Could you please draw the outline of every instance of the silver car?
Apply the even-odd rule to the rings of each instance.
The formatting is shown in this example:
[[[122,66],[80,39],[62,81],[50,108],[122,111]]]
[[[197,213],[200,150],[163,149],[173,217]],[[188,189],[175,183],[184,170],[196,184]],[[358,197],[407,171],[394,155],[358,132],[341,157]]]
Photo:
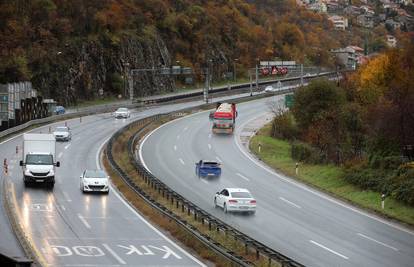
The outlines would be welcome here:
[[[225,213],[230,212],[245,212],[254,214],[256,211],[256,201],[251,194],[247,189],[239,188],[225,188],[219,192],[217,192],[214,198],[214,206],[223,208]]]
[[[128,108],[118,108],[114,113],[114,117],[117,118],[129,118],[130,116],[130,110],[129,112]]]
[[[58,126],[60,127],[56,127],[55,131],[53,132],[54,138],[55,136],[56,141],[70,141],[72,137],[71,131],[69,127],[65,126]]]

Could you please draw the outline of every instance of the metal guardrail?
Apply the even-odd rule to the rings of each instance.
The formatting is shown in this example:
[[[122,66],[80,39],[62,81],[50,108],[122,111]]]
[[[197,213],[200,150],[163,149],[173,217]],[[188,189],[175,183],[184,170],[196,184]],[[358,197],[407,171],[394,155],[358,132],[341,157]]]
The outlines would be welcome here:
[[[302,79],[305,84],[310,80],[315,78],[324,77],[329,77],[336,76],[338,72],[323,72],[323,73],[300,77],[292,77],[275,80],[262,81],[258,83],[260,86],[272,84],[276,83],[280,81],[281,83],[288,84],[292,82],[295,82]],[[162,96],[158,98],[149,99],[145,100],[137,100],[137,102],[145,104],[152,104],[168,102],[180,99],[197,97],[203,95],[203,91],[201,90],[196,92],[186,93],[169,96]],[[230,91],[228,86],[224,86],[209,90],[209,94],[215,94],[223,92],[238,91],[244,89],[249,89],[250,83],[246,83],[242,84],[232,85]],[[254,82],[253,87],[256,92],[256,86]]]
[[[281,253],[274,250],[260,242],[237,230],[231,226],[203,210],[170,188],[159,179],[150,173],[135,156],[135,145],[139,139],[143,138],[146,133],[146,128],[154,122],[163,118],[175,118],[185,112],[202,108],[209,105],[203,105],[191,108],[177,111],[166,114],[156,115],[134,122],[117,131],[109,140],[106,152],[110,165],[119,175],[132,190],[142,197],[145,201],[193,234],[198,239],[212,249],[233,262],[243,266],[247,266],[252,265],[252,263],[228,250],[212,240],[208,236],[203,234],[164,206],[154,200],[131,179],[120,167],[115,161],[112,153],[112,149],[114,142],[123,132],[136,126],[140,127],[138,131],[128,140],[128,151],[129,157],[132,161],[136,170],[144,181],[149,186],[177,207],[181,206],[181,211],[194,216],[195,220],[199,221],[203,224],[208,224],[209,231],[214,231],[224,233],[228,236],[231,235],[234,239],[244,243],[245,255],[250,250],[254,250],[256,255],[256,259],[259,259],[261,255],[267,257],[269,265],[274,261],[279,263],[285,267],[303,267],[303,265],[286,256]]]

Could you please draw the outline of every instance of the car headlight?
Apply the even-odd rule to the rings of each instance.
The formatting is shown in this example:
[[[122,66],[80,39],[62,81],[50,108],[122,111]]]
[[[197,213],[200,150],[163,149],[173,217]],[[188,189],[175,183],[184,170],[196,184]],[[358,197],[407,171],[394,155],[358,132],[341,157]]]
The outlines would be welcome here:
[[[31,176],[32,175],[30,171],[31,170],[27,170],[27,168],[24,172],[25,175],[27,176]]]
[[[53,176],[54,174],[54,170],[53,169],[49,171],[48,176]]]

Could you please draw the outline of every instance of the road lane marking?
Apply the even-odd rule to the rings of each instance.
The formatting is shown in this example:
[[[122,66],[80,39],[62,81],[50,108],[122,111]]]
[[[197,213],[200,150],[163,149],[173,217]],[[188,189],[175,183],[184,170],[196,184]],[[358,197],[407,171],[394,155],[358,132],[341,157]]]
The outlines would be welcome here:
[[[177,139],[180,139],[180,135],[177,135]]]
[[[61,158],[63,154],[63,152],[61,152],[58,154],[58,158]]]
[[[182,130],[187,131],[188,127],[187,126]]]
[[[106,244],[102,244],[102,245],[116,260],[121,264],[125,265],[126,263],[121,257]]]
[[[218,156],[214,157],[218,160],[216,161],[222,162],[222,161]]]
[[[175,144],[174,146],[174,150],[176,151],[177,150],[177,146]]]
[[[394,250],[396,251],[400,251],[398,249],[382,242],[374,239],[363,234],[359,233],[357,235],[364,238],[379,244]]]
[[[65,205],[61,205],[62,210],[66,211],[65,210],[67,209],[63,206]]]
[[[211,151],[211,144],[208,144],[208,147]]]
[[[279,199],[291,205],[300,209],[302,207],[298,205],[282,197],[279,197]]]
[[[69,144],[64,147],[65,150],[69,148],[71,145],[72,144]]]
[[[63,191],[63,194],[68,202],[71,202],[72,201],[67,192]]]
[[[327,248],[327,247],[312,240],[308,240],[315,245],[320,247],[334,254],[347,260],[349,259],[348,257],[337,252],[331,249]]]
[[[199,179],[204,183],[209,184],[209,182],[208,181],[204,179]]]
[[[88,229],[91,229],[91,226],[89,224],[82,215],[78,213],[78,215],[77,213],[78,217],[82,222]]]
[[[239,173],[236,173],[236,175],[247,181],[250,181],[250,179]]]
[[[208,137],[210,140],[212,136],[211,132],[208,136]]]
[[[185,165],[185,163],[182,158],[179,158],[179,162],[180,161],[182,165]]]

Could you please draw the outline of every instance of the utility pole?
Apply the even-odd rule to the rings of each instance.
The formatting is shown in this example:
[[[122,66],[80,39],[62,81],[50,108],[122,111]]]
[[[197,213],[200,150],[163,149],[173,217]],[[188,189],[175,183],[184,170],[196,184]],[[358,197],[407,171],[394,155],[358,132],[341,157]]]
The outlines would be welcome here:
[[[208,103],[208,99],[209,83],[210,79],[209,74],[209,68],[208,66],[205,70],[205,85],[203,94],[204,98],[204,102],[207,103]]]
[[[255,72],[256,76],[256,88],[257,92],[259,89],[258,85],[259,87],[258,82],[258,66],[256,63],[256,68]]]
[[[252,82],[252,73],[250,69],[249,68],[249,73],[250,87],[250,96],[252,96],[253,85]]]
[[[300,77],[301,85],[302,87],[304,83],[303,82],[303,64],[301,64],[300,67]]]

